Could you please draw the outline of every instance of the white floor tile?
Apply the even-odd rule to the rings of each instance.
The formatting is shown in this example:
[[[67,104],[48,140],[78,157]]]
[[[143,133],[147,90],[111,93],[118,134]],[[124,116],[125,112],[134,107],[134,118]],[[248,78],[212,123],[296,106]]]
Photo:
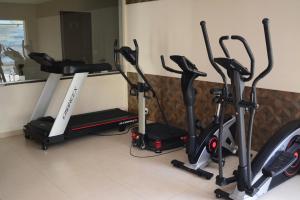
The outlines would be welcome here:
[[[215,179],[208,181],[174,168],[170,164],[171,160],[176,159],[187,162],[187,158],[183,150],[158,157],[144,159],[131,157],[129,153],[130,135],[122,135],[124,136],[104,137],[93,136],[72,140],[63,144],[51,146],[47,152],[40,150],[40,146],[34,142],[25,140],[22,136],[16,136],[0,140],[0,200],[33,200],[38,199],[73,200],[118,200],[116,199],[129,200],[204,200],[215,199],[213,191],[217,188],[214,183]],[[300,177],[297,177],[280,186],[261,198],[263,200],[283,200],[288,193],[289,200],[294,200],[299,199],[299,194],[298,187],[300,183]],[[234,167],[237,163],[236,158],[229,158],[226,163],[225,172],[229,177]],[[152,155],[152,153],[134,150],[132,153],[143,156]],[[216,174],[217,164],[212,164],[206,169]]]

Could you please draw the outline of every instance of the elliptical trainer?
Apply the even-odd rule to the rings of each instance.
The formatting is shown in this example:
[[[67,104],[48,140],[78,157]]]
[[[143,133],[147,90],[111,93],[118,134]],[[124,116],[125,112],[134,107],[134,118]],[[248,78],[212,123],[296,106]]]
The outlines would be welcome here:
[[[270,34],[269,29],[269,20],[265,18],[262,22],[264,27],[264,31],[268,58],[268,67],[256,77],[252,83],[251,92],[249,99],[245,98],[244,90],[245,88],[244,84],[254,78],[255,61],[250,48],[247,42],[243,37],[235,35],[231,36],[225,36],[221,37],[220,42],[223,50],[226,56],[225,58],[214,58],[211,48],[206,28],[206,24],[204,21],[200,22],[210,62],[222,77],[225,85],[227,85],[226,78],[219,66],[223,67],[227,70],[231,83],[234,87],[233,94],[237,120],[237,131],[239,164],[238,169],[233,172],[234,176],[230,178],[223,177],[223,169],[220,165],[219,175],[216,182],[218,186],[224,186],[234,182],[237,182],[237,187],[232,193],[228,193],[220,189],[215,190],[216,197],[231,200],[240,200],[249,199],[253,200],[258,198],[280,184],[298,174],[300,169],[300,120],[296,120],[288,123],[278,130],[261,149],[251,162],[251,150],[253,126],[255,113],[259,107],[257,102],[256,87],[259,81],[271,72],[273,65],[273,59]],[[239,41],[243,44],[249,56],[251,64],[250,71],[237,61],[231,58],[229,52],[224,42],[230,38]],[[250,114],[248,131],[246,135],[245,113],[248,110]],[[222,150],[219,150],[219,156],[222,157]],[[222,132],[221,130],[218,137],[222,137]]]

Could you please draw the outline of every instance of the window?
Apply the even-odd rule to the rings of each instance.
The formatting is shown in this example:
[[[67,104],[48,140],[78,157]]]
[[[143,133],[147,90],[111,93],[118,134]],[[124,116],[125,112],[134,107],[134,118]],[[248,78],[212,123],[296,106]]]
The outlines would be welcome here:
[[[0,82],[16,81],[15,78],[19,79],[19,76],[22,75],[22,70],[21,66],[24,59],[23,54],[23,45],[25,37],[24,21],[20,20],[0,20]]]

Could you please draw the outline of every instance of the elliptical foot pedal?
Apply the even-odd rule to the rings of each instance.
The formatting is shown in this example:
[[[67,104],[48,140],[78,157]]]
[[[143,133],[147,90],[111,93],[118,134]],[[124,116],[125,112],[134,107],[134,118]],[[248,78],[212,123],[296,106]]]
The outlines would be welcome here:
[[[234,200],[230,198],[230,194],[220,189],[216,189],[215,192],[216,198],[221,199],[230,200]]]
[[[200,177],[202,177],[208,180],[210,180],[214,175],[211,173],[204,170],[200,169],[195,170],[187,167],[183,162],[176,160],[172,160],[171,163],[174,167],[184,170],[188,172],[196,175]]]
[[[219,162],[219,158],[214,156],[212,156],[211,159],[213,162],[218,164]],[[224,168],[225,164],[225,158],[222,158],[222,165]]]
[[[284,151],[280,151],[282,152],[279,152],[274,160],[264,168],[263,168],[262,172],[265,176],[270,177],[274,177],[284,172],[290,167],[291,167],[293,163],[297,160],[297,158],[293,153]]]
[[[216,178],[216,183],[217,185],[223,187],[221,186],[225,186],[233,183],[236,182],[236,178],[235,176],[227,178],[223,177],[220,177],[219,174]]]

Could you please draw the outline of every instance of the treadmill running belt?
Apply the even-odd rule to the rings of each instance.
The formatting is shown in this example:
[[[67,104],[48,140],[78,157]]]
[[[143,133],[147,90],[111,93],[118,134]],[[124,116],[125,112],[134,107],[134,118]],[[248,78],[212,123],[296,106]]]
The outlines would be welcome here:
[[[90,128],[107,125],[124,121],[133,120],[137,119],[137,115],[118,109],[110,109],[112,110],[108,110],[91,113],[87,114],[83,114],[72,116],[69,123],[69,128],[73,131],[77,131],[85,129]]]

